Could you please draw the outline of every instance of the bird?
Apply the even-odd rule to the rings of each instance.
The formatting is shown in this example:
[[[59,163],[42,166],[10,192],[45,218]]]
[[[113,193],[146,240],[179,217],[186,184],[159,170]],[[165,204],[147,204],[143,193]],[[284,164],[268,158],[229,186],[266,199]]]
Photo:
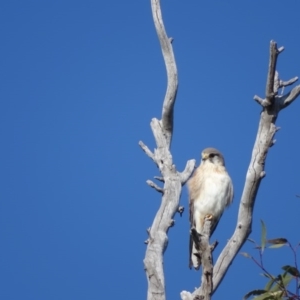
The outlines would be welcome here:
[[[188,182],[189,202],[189,207],[190,227],[196,229],[197,233],[201,234],[204,224],[205,219],[207,218],[211,220],[210,236],[212,235],[226,207],[227,207],[232,203],[233,197],[233,185],[230,177],[226,170],[224,158],[221,152],[214,148],[205,148],[201,154],[201,162],[198,168],[194,172],[191,178]],[[193,266],[197,270],[201,267],[201,259],[196,248],[191,234],[190,233],[189,256],[190,257],[189,266],[190,270]]]

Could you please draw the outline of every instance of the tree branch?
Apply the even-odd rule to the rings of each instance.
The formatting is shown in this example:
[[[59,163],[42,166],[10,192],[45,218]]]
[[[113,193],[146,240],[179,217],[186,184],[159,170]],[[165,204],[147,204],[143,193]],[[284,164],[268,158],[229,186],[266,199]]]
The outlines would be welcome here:
[[[202,290],[203,294],[199,295],[201,299],[206,300],[210,300],[213,289],[212,276],[213,278],[213,269],[212,252],[214,248],[210,246],[209,241],[211,224],[211,220],[205,219],[203,231],[202,230],[200,241],[199,253],[201,257],[202,269],[202,274],[201,283],[203,288]]]
[[[153,188],[157,191],[163,194],[164,193],[164,189],[155,184],[153,181],[149,180],[146,181],[146,182],[149,186]]]
[[[155,179],[161,182],[164,182],[164,178],[159,176],[154,176]]]
[[[284,108],[288,106],[290,104],[299,96],[300,92],[300,85],[299,85],[295,87],[290,91],[292,92],[290,92],[283,97],[282,98],[282,106],[280,107]]]
[[[212,245],[209,244],[210,231],[211,227],[211,219],[205,218],[203,229],[200,235],[195,228],[191,228],[191,234],[193,241],[195,245],[195,249],[198,249],[198,254],[201,258],[202,270],[202,274],[201,283],[203,288],[202,290],[198,289],[198,292],[202,293],[192,295],[192,294],[186,291],[181,291],[181,298],[186,300],[201,299],[206,300],[210,300],[213,289],[213,284],[212,280],[213,276],[213,266],[212,253],[217,245],[217,241]]]
[[[231,263],[252,231],[252,217],[256,196],[262,179],[266,174],[264,170],[265,166],[265,162],[269,148],[274,144],[274,136],[278,129],[275,125],[280,110],[296,99],[300,92],[300,86],[295,87],[289,94],[283,97],[275,97],[274,88],[274,83],[279,80],[279,75],[275,71],[278,54],[283,51],[283,47],[278,49],[275,42],[271,40],[270,47],[270,52],[269,69],[266,87],[266,96],[265,100],[255,95],[255,100],[259,102],[263,108],[261,114],[256,138],[252,153],[251,159],[246,176],[244,188],[240,202],[236,228],[232,236],[222,251],[217,260],[213,270],[213,294],[225,276]],[[181,293],[181,298],[187,300],[194,299],[195,295],[203,294],[204,287],[202,283],[201,287],[191,294],[185,291]]]
[[[270,44],[270,55],[268,73],[266,87],[266,102],[268,105],[272,104],[273,97],[275,96],[274,89],[274,83],[276,68],[277,58],[279,53],[280,53],[277,48],[277,44],[273,41],[271,41]]]
[[[297,81],[298,79],[298,77],[295,77],[287,81],[284,81],[280,80],[280,87],[285,87],[291,85]]]
[[[162,52],[166,67],[168,84],[167,82],[167,88],[163,104],[162,115],[162,122],[168,144],[170,145],[172,136],[173,128],[173,110],[178,86],[178,82],[177,69],[174,55],[172,45],[173,38],[170,40],[167,36],[163,22],[160,4],[160,0],[151,0],[152,13],[155,27],[160,43]]]
[[[184,185],[190,177],[193,172],[195,168],[196,161],[193,159],[191,160],[189,160],[186,165],[184,171],[180,173],[180,177],[182,185]]]
[[[177,210],[177,211],[180,215],[181,217],[184,211],[184,207],[183,206],[179,206]]]
[[[279,75],[277,71],[276,70],[277,59],[279,54],[284,50],[284,47],[277,48],[277,46],[276,42],[272,41],[270,43],[270,52],[269,63],[267,79],[266,86],[266,94],[265,99],[260,98],[260,97],[255,95],[254,98],[261,106],[266,107],[267,107],[273,104],[275,96],[277,95],[280,84]]]
[[[147,300],[165,300],[165,284],[163,268],[163,254],[167,247],[168,242],[167,233],[169,229],[175,223],[173,218],[179,207],[179,201],[183,185],[189,177],[193,171],[195,162],[193,160],[188,162],[184,173],[179,173],[174,165],[170,149],[173,131],[173,121],[174,107],[178,85],[176,64],[171,43],[173,39],[168,38],[164,27],[159,0],[151,0],[152,13],[155,27],[160,43],[166,67],[167,75],[167,88],[163,104],[161,121],[155,118],[151,120],[151,127],[155,140],[157,146],[153,154],[141,141],[139,144],[146,154],[155,162],[159,169],[162,177],[154,177],[164,183],[164,187],[160,188],[150,180],[146,182],[158,191],[162,193],[162,198],[161,205],[155,216],[151,229],[149,229],[149,237],[147,241],[147,247],[144,264],[148,282],[148,287]]]
[[[147,155],[149,157],[156,163],[155,157],[154,155],[148,147],[141,141],[139,141],[139,144],[142,149]]]

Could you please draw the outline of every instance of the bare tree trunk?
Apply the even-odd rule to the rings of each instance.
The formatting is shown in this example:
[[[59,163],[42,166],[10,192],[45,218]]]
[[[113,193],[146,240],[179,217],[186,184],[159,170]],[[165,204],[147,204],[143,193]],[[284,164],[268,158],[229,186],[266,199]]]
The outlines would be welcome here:
[[[195,167],[195,159],[187,162],[185,169],[182,173],[178,172],[173,162],[170,147],[172,141],[174,108],[178,85],[176,64],[172,47],[172,38],[168,38],[164,27],[159,0],[151,0],[152,13],[155,26],[160,43],[166,67],[168,81],[166,93],[163,104],[161,121],[153,117],[151,126],[157,147],[153,152],[140,140],[139,144],[144,151],[154,162],[160,170],[161,176],[154,178],[165,184],[161,187],[147,179],[147,184],[162,194],[162,202],[151,227],[147,230],[149,237],[146,242],[147,247],[144,264],[148,282],[147,300],[166,300],[163,264],[163,255],[168,243],[167,233],[169,228],[175,224],[173,218],[176,212],[182,213],[183,209],[179,204],[182,187],[189,178]],[[202,261],[202,273],[201,286],[192,293],[185,291],[180,292],[182,300],[204,299],[209,300],[225,276],[230,265],[240,249],[247,239],[252,229],[252,218],[255,200],[261,180],[265,176],[264,165],[269,148],[275,144],[274,136],[278,129],[275,125],[279,112],[293,102],[300,93],[300,84],[284,96],[278,95],[278,89],[292,84],[299,79],[296,77],[286,82],[280,80],[276,67],[278,55],[283,51],[283,47],[278,49],[275,41],[270,42],[270,56],[265,99],[255,96],[254,99],[261,105],[262,109],[256,140],[254,145],[239,209],[236,228],[232,236],[218,258],[214,268],[212,261],[212,252],[215,245],[209,246],[210,221],[206,220],[203,232],[199,241],[199,245]],[[195,241],[197,240],[196,233],[192,232]]]
[[[262,110],[256,140],[253,149],[251,159],[246,177],[243,193],[241,198],[236,228],[232,236],[218,258],[213,270],[213,284],[212,293],[214,293],[225,276],[230,265],[240,249],[247,239],[252,229],[252,218],[255,200],[261,180],[266,174],[264,170],[265,162],[268,151],[275,143],[274,136],[278,129],[275,125],[279,112],[290,104],[297,98],[300,93],[300,85],[296,86],[287,94],[283,96],[278,96],[278,89],[292,84],[298,80],[298,76],[286,82],[280,80],[278,72],[276,70],[276,66],[278,55],[285,49],[282,47],[278,49],[276,42],[270,41],[270,54],[269,65],[266,88],[266,93],[265,100],[255,95],[254,99],[262,106]],[[207,285],[202,284],[197,290],[192,293],[185,291],[180,292],[182,300],[191,300],[198,296],[198,299],[207,294]]]
[[[160,0],[151,0],[152,13],[155,26],[160,43],[166,67],[168,81],[165,98],[163,104],[161,121],[153,117],[151,122],[151,126],[157,147],[153,153],[141,140],[139,144],[146,154],[152,159],[159,169],[162,177],[155,178],[164,183],[163,189],[150,180],[146,180],[148,184],[162,194],[162,200],[161,205],[154,219],[152,226],[147,230],[149,237],[147,241],[147,247],[144,264],[148,282],[148,289],[147,300],[162,300],[166,299],[165,292],[165,286],[163,266],[163,254],[166,249],[168,242],[167,233],[169,228],[173,226],[174,222],[173,218],[176,212],[181,212],[181,208],[179,207],[179,203],[182,187],[188,179],[193,171],[195,164],[195,160],[191,160],[187,162],[185,170],[181,173],[177,171],[172,159],[170,148],[173,131],[173,114],[178,85],[177,73],[177,69],[172,47],[171,43],[172,39],[167,37],[162,18],[160,4]]]
[[[210,300],[213,290],[213,284],[212,280],[213,276],[213,264],[212,253],[214,249],[218,244],[217,240],[213,245],[209,245],[209,238],[211,234],[211,219],[205,219],[203,229],[200,235],[195,228],[191,228],[191,234],[195,245],[195,249],[198,249],[198,254],[201,258],[202,268],[202,273],[201,282],[203,289],[202,300]]]

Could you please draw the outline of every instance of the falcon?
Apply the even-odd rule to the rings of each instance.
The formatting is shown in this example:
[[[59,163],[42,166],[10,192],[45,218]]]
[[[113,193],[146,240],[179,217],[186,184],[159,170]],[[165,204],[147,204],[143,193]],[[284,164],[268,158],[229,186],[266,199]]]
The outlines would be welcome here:
[[[192,177],[188,182],[189,198],[190,224],[191,228],[195,228],[200,235],[202,231],[205,219],[207,218],[211,220],[211,226],[210,235],[212,235],[226,207],[227,207],[232,203],[233,195],[233,187],[231,179],[226,170],[225,165],[224,158],[221,152],[214,148],[207,148],[202,151],[202,157],[200,165],[195,171]],[[201,259],[195,246],[191,234],[190,237],[190,245],[189,249],[190,253],[190,258],[189,267],[198,270],[201,265]]]

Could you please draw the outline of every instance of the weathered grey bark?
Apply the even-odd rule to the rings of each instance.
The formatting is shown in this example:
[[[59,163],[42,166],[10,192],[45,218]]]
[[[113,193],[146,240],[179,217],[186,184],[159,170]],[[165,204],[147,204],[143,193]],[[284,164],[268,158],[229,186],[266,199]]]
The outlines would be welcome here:
[[[203,295],[198,295],[199,299],[206,300],[211,300],[211,295],[213,291],[213,285],[212,281],[213,275],[213,264],[212,253],[214,249],[218,244],[217,240],[213,245],[210,245],[209,241],[211,225],[211,220],[205,219],[204,225],[201,234],[198,233],[195,228],[191,228],[191,233],[195,246],[198,251],[198,253],[201,258],[202,268],[202,272],[201,283],[203,287]]]
[[[296,77],[286,82],[280,80],[278,72],[276,70],[276,66],[278,55],[285,49],[282,47],[277,49],[277,45],[274,41],[270,41],[270,54],[269,65],[266,88],[266,94],[264,99],[257,96],[253,97],[262,107],[258,130],[256,140],[253,148],[252,155],[246,177],[243,193],[241,198],[236,228],[232,236],[218,258],[213,270],[213,293],[218,287],[224,277],[230,265],[240,249],[247,239],[252,229],[252,218],[255,200],[261,180],[265,176],[264,165],[269,148],[275,144],[274,136],[278,129],[275,125],[276,120],[280,111],[294,101],[300,93],[300,85],[293,88],[290,92],[283,96],[278,95],[278,89],[292,84],[299,79]],[[181,296],[182,300],[192,300],[198,295],[205,295],[205,286],[202,284],[199,289],[193,292],[192,294],[186,291],[181,292]]]
[[[164,183],[163,189],[150,180],[146,181],[149,185],[162,194],[162,200],[161,205],[154,219],[152,226],[147,230],[149,237],[147,241],[147,247],[144,264],[148,282],[148,287],[147,300],[162,300],[166,299],[165,292],[165,286],[163,266],[163,254],[166,249],[168,242],[167,233],[169,228],[173,226],[174,222],[173,218],[176,212],[182,213],[182,209],[179,204],[182,187],[188,179],[193,171],[195,164],[195,160],[188,161],[183,172],[178,172],[173,162],[170,148],[173,131],[173,113],[178,85],[177,72],[176,64],[171,43],[172,39],[168,39],[164,26],[161,13],[160,0],[151,0],[152,13],[155,26],[160,43],[166,67],[168,80],[166,93],[163,104],[161,121],[155,118],[151,120],[151,126],[157,147],[153,153],[141,140],[139,144],[146,154],[152,159],[159,169],[162,177],[154,177]]]

